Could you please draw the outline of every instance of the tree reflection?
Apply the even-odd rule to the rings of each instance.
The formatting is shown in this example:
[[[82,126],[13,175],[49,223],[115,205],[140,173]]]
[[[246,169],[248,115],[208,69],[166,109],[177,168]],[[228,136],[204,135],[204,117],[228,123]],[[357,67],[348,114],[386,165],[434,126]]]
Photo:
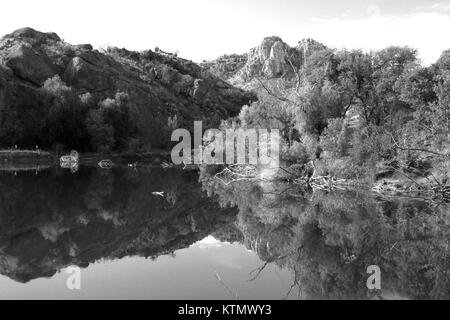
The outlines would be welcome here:
[[[61,170],[47,171],[38,175],[21,173],[18,177],[1,173],[0,186],[0,273],[21,282],[41,277],[48,277],[68,265],[86,266],[100,259],[115,259],[127,256],[140,256],[154,258],[188,246],[210,235],[224,241],[241,243],[258,254],[263,263],[248,275],[248,281],[257,281],[270,263],[292,271],[292,283],[286,290],[285,298],[322,299],[357,299],[398,297],[424,299],[448,299],[450,290],[450,266],[447,254],[449,247],[450,207],[442,205],[435,208],[422,201],[411,199],[388,199],[363,192],[309,192],[296,185],[263,181],[242,181],[225,185],[213,177],[221,168],[210,166],[201,168],[200,173],[177,170],[136,171],[117,168],[105,171],[83,167],[75,174]],[[367,269],[371,264],[381,267],[381,291],[373,292],[366,289]],[[154,195],[155,192],[163,192],[164,197]]]
[[[362,192],[317,192],[310,194],[283,186],[251,181],[239,181],[227,186],[215,180],[210,168],[203,168],[199,177],[207,194],[218,194],[222,206],[237,206],[239,210],[236,226],[243,234],[245,245],[258,253],[264,261],[288,268],[293,271],[293,283],[288,295],[296,289],[299,297],[310,299],[347,299],[388,298],[448,299],[450,290],[450,263],[447,253],[449,245],[450,207],[444,205],[434,208],[422,201],[411,199],[388,199]],[[365,287],[368,276],[366,270],[369,265],[378,265],[382,271],[382,291],[373,293]],[[248,276],[253,280],[264,270],[264,265]],[[273,189],[289,191],[275,193]]]

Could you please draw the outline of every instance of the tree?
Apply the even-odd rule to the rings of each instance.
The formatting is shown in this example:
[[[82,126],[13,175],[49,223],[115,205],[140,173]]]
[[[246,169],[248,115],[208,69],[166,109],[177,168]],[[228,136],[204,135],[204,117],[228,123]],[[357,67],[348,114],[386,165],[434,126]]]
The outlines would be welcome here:
[[[412,66],[406,70],[398,79],[395,84],[395,89],[399,94],[399,99],[411,106],[414,110],[437,101],[437,95],[435,91],[436,81],[435,76],[437,71],[430,67],[416,67]]]
[[[130,110],[128,104],[128,94],[121,92],[117,92],[114,99],[108,98],[99,103],[99,107],[101,110],[104,123],[113,129],[113,137],[115,142],[112,148],[121,149],[126,147],[130,137],[136,133],[137,129],[132,120]]]
[[[402,75],[404,71],[418,66],[417,59],[417,50],[406,47],[389,47],[389,48],[376,52],[373,57],[374,73],[373,73],[375,97],[375,107],[373,109],[371,122],[377,125],[388,124],[395,127],[399,124],[394,121],[399,114],[403,111],[407,113],[410,112],[409,106],[400,99],[399,93],[396,89],[396,83]],[[399,118],[397,121],[401,121]]]
[[[253,103],[249,106],[244,106],[241,110],[239,116],[242,126],[252,128],[264,128],[279,129],[284,140],[289,143],[292,143],[294,139],[294,123],[295,117],[292,112],[290,104],[281,102],[272,96],[266,94],[261,96],[259,101]]]
[[[94,109],[90,110],[87,118],[87,128],[89,133],[91,137],[91,143],[94,148],[98,151],[103,152],[110,152],[115,145],[114,134],[114,128],[110,125],[105,122],[103,115],[103,111],[100,109]]]
[[[46,95],[47,104],[49,105],[48,114],[45,120],[44,128],[42,130],[45,144],[52,146],[59,144],[63,144],[67,149],[76,149],[87,152],[89,144],[89,137],[85,123],[85,117],[87,109],[81,102],[79,97],[72,88],[68,87],[61,79],[58,75],[47,80],[44,84],[42,89]]]

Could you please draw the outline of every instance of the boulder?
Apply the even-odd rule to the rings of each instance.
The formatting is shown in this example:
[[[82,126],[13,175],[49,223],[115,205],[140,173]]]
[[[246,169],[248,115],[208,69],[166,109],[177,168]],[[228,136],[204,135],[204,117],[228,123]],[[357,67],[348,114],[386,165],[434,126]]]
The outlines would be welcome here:
[[[3,38],[9,38],[22,39],[30,41],[30,40],[35,42],[56,41],[56,42],[61,41],[61,40],[57,34],[52,32],[46,33],[40,32],[28,27],[24,28],[22,28],[15,31],[10,34],[7,35]]]
[[[112,77],[107,68],[104,68],[104,64],[93,64],[89,63],[80,56],[77,56],[72,59],[69,64],[64,73],[63,78],[67,85],[80,88],[91,93],[106,91],[114,91],[115,87],[114,86]]]
[[[31,82],[37,85],[41,85],[49,78],[56,74],[55,68],[49,58],[45,54],[35,51],[31,46],[24,44],[18,44],[10,49],[5,61],[5,65],[12,70],[15,75],[21,79]]]

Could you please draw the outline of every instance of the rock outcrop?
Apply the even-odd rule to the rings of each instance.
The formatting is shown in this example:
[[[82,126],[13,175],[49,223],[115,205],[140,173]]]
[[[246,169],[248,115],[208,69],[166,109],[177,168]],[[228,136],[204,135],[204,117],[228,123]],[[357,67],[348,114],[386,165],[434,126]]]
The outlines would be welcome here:
[[[296,48],[300,53],[304,64],[304,60],[314,52],[326,49],[327,47],[321,43],[310,38],[308,38],[302,40],[298,42],[298,44]]]
[[[139,130],[139,138],[147,144],[157,148],[167,147],[170,142],[170,131],[168,127],[168,118],[176,115],[179,127],[191,128],[194,120],[204,120],[204,127],[218,125],[221,119],[225,119],[236,115],[244,105],[255,99],[254,95],[234,87],[192,62],[170,54],[158,53],[149,50],[144,52],[135,52],[114,48],[102,52],[95,50],[89,44],[72,45],[62,41],[55,33],[42,33],[29,28],[24,28],[7,35],[0,40],[0,128],[4,127],[4,114],[14,114],[20,122],[25,110],[33,109],[37,113],[45,113],[45,103],[41,88],[47,79],[58,75],[62,81],[80,95],[90,93],[96,102],[109,98],[113,98],[117,92],[127,93],[132,116]]]
[[[247,63],[241,71],[240,74],[245,80],[256,76],[263,76],[270,78],[281,76],[288,71],[288,50],[289,46],[280,39],[282,38],[274,37],[268,37],[263,40],[260,46],[251,49],[248,55]]]
[[[247,63],[248,55],[246,54],[238,55],[240,54],[233,54],[229,55],[224,55],[214,60],[210,61],[204,61],[201,65],[212,73],[216,76],[222,79],[229,79],[237,74]]]
[[[247,54],[241,55],[229,55],[223,56],[215,60],[203,63],[202,66],[217,76],[238,87],[248,89],[253,89],[259,85],[255,78],[268,80],[277,79],[281,77],[291,78],[295,76],[295,71],[305,63],[306,58],[314,52],[327,48],[324,45],[312,39],[305,39],[299,42],[296,47],[291,47],[283,41],[280,37],[273,36],[264,38],[260,45],[250,50]]]

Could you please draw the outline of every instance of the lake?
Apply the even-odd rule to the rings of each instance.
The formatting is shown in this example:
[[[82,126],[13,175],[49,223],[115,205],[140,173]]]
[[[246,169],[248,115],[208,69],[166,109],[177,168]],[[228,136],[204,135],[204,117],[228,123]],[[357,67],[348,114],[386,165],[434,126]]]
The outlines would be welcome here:
[[[448,205],[407,198],[386,198],[379,195],[361,191],[311,192],[298,185],[255,180],[239,181],[226,185],[214,176],[218,168],[202,168],[199,172],[176,169],[115,167],[111,169],[81,166],[76,172],[60,168],[51,168],[40,171],[0,172],[0,299],[448,299],[450,290],[450,261],[448,255],[450,232],[450,209]],[[371,290],[367,288],[368,266],[378,266],[381,271],[381,290]],[[66,284],[73,266],[80,267],[80,290],[69,290]]]

